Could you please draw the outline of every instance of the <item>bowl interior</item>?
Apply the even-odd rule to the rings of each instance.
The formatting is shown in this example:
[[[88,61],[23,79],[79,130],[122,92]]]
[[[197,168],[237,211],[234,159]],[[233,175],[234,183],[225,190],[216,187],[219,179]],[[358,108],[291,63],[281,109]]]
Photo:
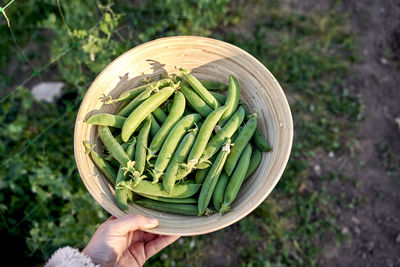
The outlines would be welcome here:
[[[159,218],[159,226],[150,232],[171,235],[195,235],[207,233],[218,230],[232,224],[245,216],[257,207],[268,195],[280,179],[287,162],[291,149],[293,134],[293,125],[290,110],[285,96],[279,84],[270,72],[258,61],[248,53],[239,48],[224,42],[208,38],[183,36],[164,38],[146,43],[126,52],[115,60],[100,73],[87,92],[79,110],[76,121],[74,139],[75,156],[79,172],[86,187],[98,203],[111,214],[117,217],[131,213],[140,213],[146,216]],[[194,217],[156,211],[132,204],[127,212],[119,209],[114,200],[114,190],[102,173],[96,167],[85,152],[83,140],[95,144],[98,153],[101,146],[101,142],[97,135],[97,128],[84,123],[92,114],[102,112],[113,113],[119,106],[105,105],[100,101],[103,94],[118,97],[121,92],[136,86],[145,78],[149,77],[156,81],[160,74],[179,73],[180,67],[191,71],[197,78],[204,79],[216,80],[227,84],[229,75],[234,75],[238,80],[241,90],[241,97],[250,109],[255,108],[259,111],[258,127],[273,147],[272,153],[263,153],[262,162],[253,175],[243,184],[237,197],[232,206],[232,211],[222,216],[216,214],[209,216]]]

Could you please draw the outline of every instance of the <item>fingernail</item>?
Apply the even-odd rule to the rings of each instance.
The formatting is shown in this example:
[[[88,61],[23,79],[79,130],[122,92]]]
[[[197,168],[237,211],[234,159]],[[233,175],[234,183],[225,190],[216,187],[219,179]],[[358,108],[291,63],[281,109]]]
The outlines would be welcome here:
[[[154,227],[158,225],[158,220],[155,218],[148,218],[147,222],[146,227]]]

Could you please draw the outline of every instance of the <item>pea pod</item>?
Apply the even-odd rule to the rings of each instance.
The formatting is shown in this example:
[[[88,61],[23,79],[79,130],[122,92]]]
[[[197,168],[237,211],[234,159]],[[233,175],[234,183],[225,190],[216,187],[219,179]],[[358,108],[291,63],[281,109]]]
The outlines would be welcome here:
[[[148,160],[154,156],[161,148],[170,131],[176,124],[182,116],[185,109],[185,105],[186,101],[184,96],[181,92],[177,92],[174,97],[173,105],[169,114],[167,118],[157,133],[153,138],[150,144],[149,149],[149,153]]]
[[[162,147],[158,156],[153,170],[150,171],[153,177],[153,182],[157,182],[162,175],[163,175],[164,171],[167,167],[169,162],[179,143],[185,134],[187,130],[189,130],[196,122],[200,120],[201,116],[198,114],[191,114],[182,118],[173,128],[168,135]]]
[[[185,183],[181,183],[176,185],[172,193],[167,193],[163,188],[162,183],[152,183],[143,179],[138,185],[134,185],[134,181],[131,180],[127,181],[123,181],[115,186],[119,189],[127,188],[136,193],[149,195],[161,197],[176,198],[187,198],[192,196],[197,193],[200,188],[201,184]]]
[[[213,193],[213,204],[216,210],[219,211],[220,211],[221,208],[223,203],[224,198],[224,194],[228,183],[230,178],[226,173],[226,172],[223,171],[220,176],[216,185],[215,189]]]
[[[186,79],[187,81],[196,92],[211,108],[215,109],[219,107],[218,101],[215,98],[201,83],[196,77],[190,74],[186,71],[182,69],[181,68],[181,72]]]
[[[141,93],[128,104],[120,111],[117,114],[117,115],[125,117],[129,115],[132,111],[147,99],[148,99],[155,89],[153,88],[149,88],[147,89]]]
[[[261,150],[265,152],[268,152],[272,150],[271,146],[269,144],[261,133],[258,128],[257,128],[252,138],[253,141],[256,146]]]
[[[239,107],[236,112],[232,115],[228,122],[225,125],[215,136],[211,138],[206,147],[203,153],[202,158],[204,160],[206,160],[213,156],[222,146],[226,141],[227,139],[232,137],[232,136],[238,129],[242,123],[244,119],[245,113],[243,108]]]
[[[198,128],[195,128],[185,135],[181,142],[174,153],[172,158],[169,163],[164,175],[163,186],[164,190],[170,193],[172,192],[174,187],[177,176],[177,172],[181,163],[185,160],[192,146],[196,136]]]
[[[182,178],[183,177],[187,176],[198,163],[201,163],[200,158],[206,147],[209,139],[215,126],[220,118],[227,108],[227,106],[221,106],[208,115],[200,129],[193,146],[189,154],[186,164],[181,164],[181,168],[178,172],[178,176]],[[206,163],[208,161],[201,161]]]
[[[217,100],[220,105],[224,105],[226,101],[226,96],[222,94],[215,92],[210,92]]]
[[[188,86],[186,83],[181,83],[181,91],[184,95],[193,109],[202,116],[206,117],[213,111],[201,98],[201,97],[197,95],[197,93],[190,88]]]
[[[126,188],[122,189],[120,189],[116,188],[115,191],[115,196],[117,204],[122,210],[128,210],[129,208],[127,204],[129,196],[129,194],[133,194],[131,193],[133,192]],[[124,171],[122,167],[120,167],[117,175],[116,182],[117,184],[120,182],[125,180],[125,178]]]
[[[208,168],[202,169],[197,170],[195,176],[195,182],[199,184],[202,184],[204,181],[210,168],[209,166]]]
[[[202,186],[199,197],[198,204],[198,214],[203,215],[210,201],[216,185],[228,155],[230,152],[230,139],[225,145],[224,145],[211,167]]]
[[[138,106],[127,118],[122,128],[121,136],[124,141],[127,141],[132,134],[141,123],[147,117],[158,107],[164,102],[172,95],[175,90],[175,87],[165,87],[158,92],[151,96]]]
[[[145,123],[141,129],[138,135],[137,140],[135,151],[135,169],[137,172],[135,177],[134,178],[135,183],[138,183],[140,178],[145,168],[146,162],[146,154],[148,139],[149,134],[151,126],[151,119],[148,117],[145,121]]]
[[[197,198],[189,197],[191,198],[171,198],[161,197],[149,195],[144,194],[140,194],[140,195],[145,197],[151,199],[158,201],[172,203],[190,204],[197,204]]]
[[[113,185],[114,185],[116,181],[117,173],[115,169],[104,159],[96,152],[93,149],[94,145],[92,145],[86,141],[84,141],[83,144],[85,147],[85,152],[86,154],[90,154],[92,159],[95,164],[100,170],[108,179]]]
[[[121,94],[117,99],[111,99],[105,102],[107,104],[111,104],[115,102],[119,102],[133,99],[139,95],[139,94],[148,89],[154,89],[156,88],[161,89],[161,88],[172,84],[172,80],[170,78],[166,78],[161,80],[145,84],[126,91]]]
[[[151,124],[150,133],[152,137],[154,137],[160,129],[160,125],[158,123],[155,119],[153,115],[150,114],[149,116],[151,120]],[[122,141],[122,138],[121,139]]]
[[[123,101],[118,107],[114,113],[117,114],[131,102],[127,100],[128,101]]]
[[[224,84],[217,81],[209,80],[199,80],[204,87],[208,90],[214,90],[223,91],[227,89],[228,87],[228,86]]]
[[[259,149],[255,149],[252,154],[250,159],[250,163],[245,177],[244,180],[245,180],[256,170],[260,163],[262,159],[262,153]]]
[[[235,77],[231,75],[229,77],[229,84],[227,97],[226,101],[226,105],[229,107],[221,117],[220,122],[219,120],[218,125],[223,126],[229,119],[236,110],[238,106],[240,95],[240,90],[239,85]]]
[[[242,183],[245,177],[249,166],[252,150],[250,143],[247,144],[240,158],[238,165],[235,169],[234,173],[233,173],[227,186],[224,195],[224,200],[222,205],[220,211],[219,211],[221,215],[229,211],[231,203],[233,202],[236,197]]]
[[[175,213],[185,215],[193,215],[193,216],[197,215],[197,205],[187,204],[167,203],[153,200],[149,199],[141,199],[136,201],[136,203],[147,208],[148,208],[160,211],[167,212]]]
[[[111,115],[113,114],[102,113],[98,113],[100,114],[95,114],[90,117],[86,122],[86,123],[94,125],[100,125],[109,126],[117,128],[122,128],[123,123],[124,123],[126,118],[121,116]]]
[[[115,139],[109,129],[108,126],[99,126],[98,129],[100,138],[108,150],[111,155],[123,166],[126,167],[128,163],[130,160],[128,156],[123,148]]]
[[[153,114],[155,118],[156,118],[158,122],[162,123],[166,120],[167,116],[162,109],[158,107],[158,108],[155,109],[152,114]]]
[[[228,157],[227,161],[224,168],[228,175],[231,175],[245,147],[249,142],[253,135],[257,126],[257,118],[258,117],[254,116],[249,120],[248,120],[241,130],[234,142],[234,147],[233,145],[232,150]]]

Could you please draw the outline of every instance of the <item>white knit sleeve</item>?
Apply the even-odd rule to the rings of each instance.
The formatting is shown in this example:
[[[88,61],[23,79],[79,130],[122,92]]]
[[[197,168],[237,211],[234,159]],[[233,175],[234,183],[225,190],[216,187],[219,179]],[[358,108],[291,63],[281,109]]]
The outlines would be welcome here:
[[[97,267],[100,265],[95,265],[90,258],[82,253],[77,249],[68,246],[66,247],[60,248],[56,251],[55,251],[51,257],[45,265],[45,267],[67,267],[74,266],[79,267],[83,266],[88,267]]]

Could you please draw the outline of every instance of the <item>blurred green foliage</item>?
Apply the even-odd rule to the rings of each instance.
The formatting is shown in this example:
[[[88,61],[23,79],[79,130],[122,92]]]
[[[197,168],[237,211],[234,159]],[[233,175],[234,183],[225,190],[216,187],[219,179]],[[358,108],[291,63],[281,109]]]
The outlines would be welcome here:
[[[310,187],[310,171],[309,160],[319,153],[340,153],[346,150],[354,138],[350,130],[362,117],[362,104],[356,96],[350,95],[345,86],[345,79],[349,72],[349,65],[357,59],[355,43],[350,33],[346,16],[333,7],[328,13],[299,14],[282,6],[277,0],[257,1],[199,0],[181,1],[177,0],[123,1],[68,1],[40,0],[14,2],[6,10],[11,23],[11,30],[4,19],[0,25],[0,58],[1,66],[0,117],[2,124],[0,131],[0,230],[23,238],[30,250],[30,255],[42,261],[60,246],[69,245],[81,248],[87,243],[97,226],[108,216],[91,197],[81,181],[75,165],[73,151],[73,130],[75,117],[81,100],[90,83],[102,69],[120,54],[141,43],[164,36],[183,35],[209,36],[230,42],[246,50],[260,60],[276,77],[288,95],[295,123],[295,137],[292,154],[287,168],[278,186],[267,200],[250,215],[231,227],[209,235],[185,238],[151,259],[149,264],[159,266],[204,265],[217,258],[225,265],[266,266],[301,265],[314,265],[321,248],[316,245],[325,237],[342,238],[335,224],[335,213],[330,207],[336,198],[324,190],[328,179],[313,180]],[[30,80],[37,81],[54,79],[64,81],[63,96],[52,105],[35,100],[28,89]]]

